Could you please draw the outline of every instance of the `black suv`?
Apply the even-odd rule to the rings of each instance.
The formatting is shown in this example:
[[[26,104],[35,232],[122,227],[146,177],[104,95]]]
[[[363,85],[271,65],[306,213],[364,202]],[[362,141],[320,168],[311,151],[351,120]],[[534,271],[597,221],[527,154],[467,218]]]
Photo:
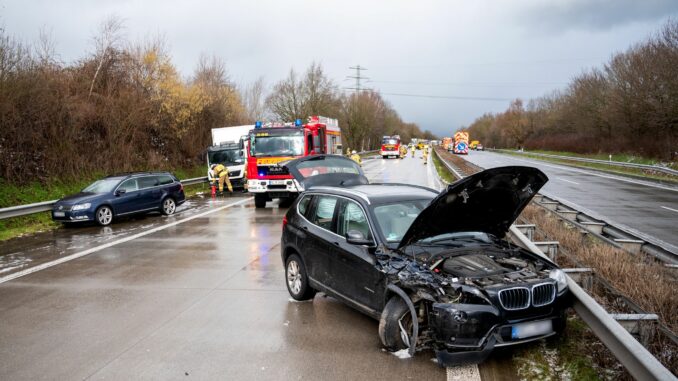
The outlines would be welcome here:
[[[444,366],[483,361],[493,348],[527,342],[558,334],[565,326],[564,312],[570,301],[566,275],[551,261],[514,245],[503,239],[511,224],[548,179],[535,167],[507,167],[490,169],[456,182],[441,192],[422,187],[400,184],[369,184],[359,165],[342,156],[318,155],[294,160],[284,164],[305,190],[284,216],[281,250],[288,291],[295,300],[310,300],[319,290],[380,321],[379,335],[384,346],[391,351],[434,348],[439,364]]]
[[[177,206],[182,204],[185,200],[183,185],[175,176],[167,172],[138,172],[109,176],[94,182],[77,194],[68,196],[57,201],[52,208],[52,220],[65,223],[93,221],[103,226],[109,225],[116,217],[158,211],[166,215],[174,214]]]

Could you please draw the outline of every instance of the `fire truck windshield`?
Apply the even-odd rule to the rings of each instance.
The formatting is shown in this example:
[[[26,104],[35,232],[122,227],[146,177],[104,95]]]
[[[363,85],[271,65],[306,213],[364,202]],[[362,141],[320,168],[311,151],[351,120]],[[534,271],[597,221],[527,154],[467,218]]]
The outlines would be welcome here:
[[[395,145],[399,143],[399,140],[394,138],[385,138],[382,140],[382,144],[385,145]]]
[[[298,156],[304,155],[304,137],[302,133],[295,132],[285,135],[277,133],[273,134],[256,132],[251,135],[250,142],[250,154],[254,157]]]

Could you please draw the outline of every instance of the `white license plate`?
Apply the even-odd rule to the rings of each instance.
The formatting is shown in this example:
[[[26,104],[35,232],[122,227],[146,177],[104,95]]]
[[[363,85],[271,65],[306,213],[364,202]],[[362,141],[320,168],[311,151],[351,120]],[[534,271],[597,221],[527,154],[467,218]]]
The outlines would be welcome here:
[[[512,330],[511,335],[512,339],[519,339],[537,336],[545,335],[553,332],[552,321],[547,319],[546,321],[530,322],[517,324],[512,326]]]
[[[272,185],[283,185],[285,184],[285,180],[271,180],[270,183]]]
[[[54,217],[65,217],[65,212],[60,212],[56,211],[58,212],[54,212]]]

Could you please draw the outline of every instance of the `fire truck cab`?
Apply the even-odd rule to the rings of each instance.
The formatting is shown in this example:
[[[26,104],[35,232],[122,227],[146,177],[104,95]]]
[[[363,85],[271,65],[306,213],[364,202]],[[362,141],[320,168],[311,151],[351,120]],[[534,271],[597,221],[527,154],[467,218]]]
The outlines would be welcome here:
[[[398,158],[400,153],[400,148],[401,140],[399,135],[394,135],[392,136],[383,136],[380,152],[381,156],[385,159],[392,157]]]
[[[256,208],[264,208],[267,202],[276,198],[280,199],[281,205],[289,205],[303,189],[301,185],[292,178],[287,169],[277,164],[300,157],[318,154],[342,154],[341,135],[337,120],[319,116],[311,116],[306,124],[302,124],[302,120],[298,119],[293,123],[272,123],[264,124],[257,122],[249,134],[249,154],[247,160],[248,191],[254,194]]]

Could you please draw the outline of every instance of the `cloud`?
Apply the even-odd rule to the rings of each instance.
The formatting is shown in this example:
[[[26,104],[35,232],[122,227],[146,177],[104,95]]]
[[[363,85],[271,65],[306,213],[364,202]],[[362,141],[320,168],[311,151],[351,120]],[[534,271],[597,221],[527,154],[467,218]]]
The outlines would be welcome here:
[[[529,30],[539,30],[551,32],[562,32],[575,29],[594,30],[606,30],[636,22],[649,22],[661,19],[671,15],[678,15],[678,1],[674,0],[564,0],[556,1],[551,0],[547,1],[539,1],[524,8],[519,18]]]

